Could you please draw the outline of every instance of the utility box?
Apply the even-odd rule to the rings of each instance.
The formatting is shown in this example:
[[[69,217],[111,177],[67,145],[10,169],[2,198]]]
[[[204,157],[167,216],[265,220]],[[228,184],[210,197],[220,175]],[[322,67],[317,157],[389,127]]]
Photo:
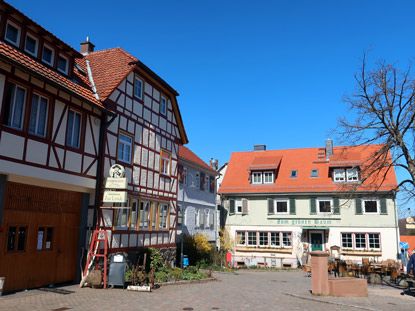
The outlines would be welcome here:
[[[110,259],[109,267],[108,280],[107,285],[110,286],[122,286],[124,289],[125,283],[125,275],[127,263],[126,257],[122,254],[114,254]]]

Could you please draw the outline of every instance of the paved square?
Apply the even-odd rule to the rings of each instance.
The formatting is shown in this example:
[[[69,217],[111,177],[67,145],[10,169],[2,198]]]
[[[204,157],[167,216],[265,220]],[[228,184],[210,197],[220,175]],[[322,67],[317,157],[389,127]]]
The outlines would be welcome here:
[[[305,277],[303,272],[299,271],[249,271],[243,270],[236,274],[215,273],[215,277],[219,280],[204,283],[163,286],[150,293],[126,291],[119,288],[106,290],[100,289],[80,288],[76,285],[62,287],[54,290],[44,289],[32,290],[22,293],[7,295],[0,298],[0,310],[98,310],[235,310],[327,310],[414,310],[415,304],[415,297],[401,294],[402,290],[387,286],[369,286],[369,297],[330,297],[314,296],[310,294],[311,284],[311,278]]]

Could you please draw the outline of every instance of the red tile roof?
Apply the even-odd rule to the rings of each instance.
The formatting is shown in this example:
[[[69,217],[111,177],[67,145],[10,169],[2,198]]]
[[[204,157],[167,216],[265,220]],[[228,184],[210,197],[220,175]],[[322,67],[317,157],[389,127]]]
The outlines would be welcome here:
[[[202,160],[194,153],[191,150],[184,146],[179,146],[179,158],[189,161],[195,164],[215,173],[217,172],[213,169]]]
[[[25,71],[30,71],[34,75],[46,80],[57,87],[64,89],[67,92],[78,97],[80,99],[98,107],[101,109],[105,109],[101,102],[97,100],[90,89],[82,86],[57,73],[31,58],[8,45],[0,41],[0,58],[12,63]]]
[[[400,242],[407,242],[409,246],[408,251],[410,253],[412,253],[412,250],[415,250],[415,236],[409,236],[401,235],[400,238]]]
[[[322,192],[345,191],[344,184],[340,183],[333,183],[332,177],[329,174],[329,161],[319,159],[319,154],[322,148],[306,148],[302,149],[277,150],[261,151],[239,152],[232,153],[226,173],[218,193],[267,193],[272,192],[276,193],[293,192]],[[252,185],[249,180],[249,173],[252,163],[255,163],[261,159],[273,159],[276,164],[280,158],[281,162],[278,171],[278,175],[274,184]],[[380,149],[380,145],[373,145],[371,146],[349,147],[334,147],[334,153],[332,157],[344,161],[354,162],[358,153],[362,159],[365,159],[376,150]],[[397,185],[395,173],[393,169],[388,171],[382,185],[378,190],[381,191],[388,191],[394,189]],[[356,190],[367,191],[372,191],[376,189],[376,182],[366,182]],[[318,169],[318,177],[311,177],[311,169]],[[297,178],[290,178],[292,170],[297,170]]]
[[[82,59],[77,60],[78,65],[86,72],[87,72],[86,62],[88,59],[94,81],[100,100],[105,101],[113,91],[132,70],[133,70],[138,59],[134,57],[121,48],[115,48],[93,52],[87,55]],[[84,82],[90,85],[88,77],[80,76]]]

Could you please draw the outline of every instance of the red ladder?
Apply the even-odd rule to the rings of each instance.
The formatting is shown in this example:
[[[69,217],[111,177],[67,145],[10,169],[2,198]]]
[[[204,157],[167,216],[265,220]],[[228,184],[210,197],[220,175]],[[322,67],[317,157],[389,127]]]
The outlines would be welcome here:
[[[104,274],[103,278],[104,284],[104,288],[106,288],[107,278],[107,265],[108,243],[108,235],[107,231],[101,230],[94,230],[90,247],[88,254],[87,260],[83,275],[85,277],[87,274],[90,263],[97,256],[97,260],[96,267],[98,267],[99,259],[102,256],[104,260]],[[100,243],[104,243],[104,253],[100,253],[101,249]],[[103,234],[103,239],[102,237]]]

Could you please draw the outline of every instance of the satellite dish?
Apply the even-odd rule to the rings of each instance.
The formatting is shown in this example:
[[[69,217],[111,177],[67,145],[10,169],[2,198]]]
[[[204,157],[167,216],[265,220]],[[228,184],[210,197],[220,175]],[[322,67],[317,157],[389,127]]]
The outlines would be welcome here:
[[[410,224],[415,223],[415,221],[413,217],[407,217],[406,220],[406,222]]]

